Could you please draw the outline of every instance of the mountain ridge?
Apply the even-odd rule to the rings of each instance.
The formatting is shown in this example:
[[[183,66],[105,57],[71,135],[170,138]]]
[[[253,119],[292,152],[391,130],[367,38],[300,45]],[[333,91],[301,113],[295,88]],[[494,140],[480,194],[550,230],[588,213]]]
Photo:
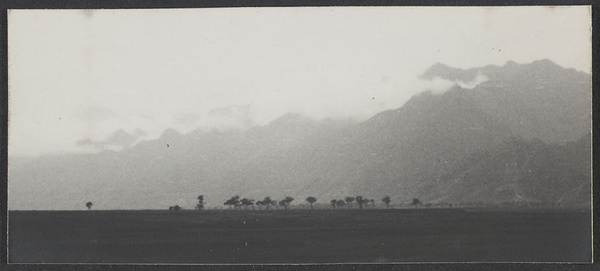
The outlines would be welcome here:
[[[319,121],[291,113],[268,124],[247,129],[204,132],[199,130],[184,134],[174,131],[165,131],[159,139],[143,141],[119,152],[107,151],[95,154],[67,155],[34,159],[21,166],[9,169],[10,207],[18,209],[82,209],[82,200],[92,200],[97,208],[114,209],[162,208],[176,204],[193,207],[196,196],[204,193],[208,206],[219,206],[226,199],[236,194],[257,199],[267,196],[277,198],[288,196],[299,198],[311,196],[328,201],[332,198],[361,195],[377,199],[390,194],[395,202],[409,202],[414,196],[430,201],[447,201],[456,203],[466,200],[465,191],[480,191],[480,197],[471,197],[471,201],[485,200],[495,203],[516,201],[508,194],[531,186],[515,186],[517,179],[505,176],[498,166],[498,161],[530,159],[529,154],[518,152],[518,145],[527,150],[546,153],[558,162],[570,157],[580,162],[588,149],[577,147],[584,144],[591,125],[589,76],[542,61],[528,64],[508,63],[502,67],[488,66],[473,70],[487,69],[489,79],[472,88],[454,87],[440,94],[425,92],[413,97],[400,108],[384,111],[362,122],[328,119]],[[525,196],[526,201],[554,204],[562,197],[564,204],[586,204],[590,199],[576,199],[589,190],[582,178],[590,166],[539,160],[536,164],[520,163],[512,171],[522,173],[524,167],[533,167],[552,187],[540,190],[541,199]],[[543,173],[545,166],[570,172],[556,177]],[[556,196],[556,190],[564,190],[563,182],[575,186],[569,195]],[[456,78],[468,78],[470,70],[453,69]],[[474,182],[477,176],[493,179],[499,183]],[[486,165],[471,168],[462,166],[485,161]],[[486,193],[503,186],[503,193]],[[497,169],[495,174],[484,172],[487,168]],[[570,177],[576,176],[577,182],[564,182]],[[517,145],[510,145],[514,138]]]

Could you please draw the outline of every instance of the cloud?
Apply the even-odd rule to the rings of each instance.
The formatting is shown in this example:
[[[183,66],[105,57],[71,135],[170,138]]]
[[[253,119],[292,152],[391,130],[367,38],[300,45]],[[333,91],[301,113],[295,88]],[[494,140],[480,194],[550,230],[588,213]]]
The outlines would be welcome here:
[[[122,129],[120,129],[107,138],[103,140],[99,141],[95,141],[89,138],[81,139],[76,142],[78,146],[86,147],[90,148],[91,146],[99,151],[104,150],[113,150],[117,151],[132,146],[136,144],[142,140],[147,138],[147,133],[139,129],[135,129],[133,133],[128,133]]]
[[[420,81],[421,81],[419,88],[425,91],[431,92],[433,94],[441,94],[445,92],[451,88],[455,86],[459,86],[466,89],[473,89],[478,85],[484,82],[488,81],[488,77],[479,72],[472,80],[467,82],[457,79],[452,80],[439,77],[434,75],[432,79],[425,79],[421,77]]]
[[[87,106],[87,107],[76,110],[73,114],[82,121],[88,123],[96,123],[100,122],[113,120],[119,118],[119,115],[113,111],[102,107],[96,106]]]
[[[476,77],[471,81],[466,82],[460,81],[458,81],[454,82],[460,86],[460,87],[470,89],[474,88],[478,85],[489,80],[490,79],[486,76],[480,73],[478,73]]]
[[[200,127],[222,129],[263,125],[288,112],[300,113],[315,119],[332,118],[351,118],[363,120],[381,111],[400,107],[412,96],[423,91],[442,93],[454,84],[470,88],[486,79],[481,77],[464,82],[436,79],[429,81],[418,80],[418,75],[434,63],[441,62],[463,69],[491,64],[499,65],[509,60],[525,63],[536,59],[549,58],[562,66],[588,70],[591,64],[589,7],[558,7],[551,11],[542,7],[504,8],[417,8],[385,7],[357,8],[353,7],[234,9],[140,10],[13,10],[9,12],[9,82],[11,153],[38,153],[80,151],[83,147],[76,142],[85,139],[100,143],[121,128],[131,135],[138,128],[146,132],[149,139],[156,138],[167,128],[174,128],[183,133]]]

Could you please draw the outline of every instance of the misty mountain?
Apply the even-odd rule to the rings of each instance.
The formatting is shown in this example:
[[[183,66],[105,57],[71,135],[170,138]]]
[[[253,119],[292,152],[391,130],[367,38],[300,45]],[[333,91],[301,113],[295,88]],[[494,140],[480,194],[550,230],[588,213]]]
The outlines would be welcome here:
[[[41,157],[10,168],[9,201],[10,209],[82,209],[86,201],[91,200],[97,208],[163,208],[176,204],[190,208],[199,194],[204,194],[208,205],[221,205],[228,198],[236,194],[252,198],[293,196],[299,201],[312,194],[322,202],[350,195],[379,199],[389,194],[395,202],[409,202],[414,196],[430,201],[499,203],[516,201],[570,204],[589,203],[590,179],[590,75],[572,70],[564,69],[549,61],[543,60],[527,64],[508,63],[503,66],[492,66],[463,70],[437,64],[423,73],[424,80],[437,78],[467,82],[482,74],[489,79],[471,89],[456,86],[440,94],[425,92],[413,97],[400,108],[382,112],[363,122],[328,119],[317,121],[291,112],[264,126],[255,126],[246,130],[196,131],[184,134],[168,129],[156,140],[144,141],[119,151],[106,151],[96,154],[75,154]]]
[[[81,146],[92,146],[102,150],[107,149],[120,150],[131,146],[147,135],[143,130],[137,129],[132,133],[128,133],[122,129],[120,129],[107,138],[98,142],[88,138],[77,141],[77,144]]]
[[[537,138],[549,143],[563,143],[576,140],[591,129],[591,78],[588,74],[571,69],[565,69],[548,60],[541,60],[526,64],[518,64],[514,62],[509,62],[502,67],[493,65],[465,70],[453,68],[440,64],[436,64],[424,73],[423,77],[428,79],[439,78],[450,80],[473,80],[477,74],[485,75],[489,80],[478,85],[472,91],[463,93],[474,101],[481,110],[493,116],[509,128],[518,136],[528,139]]]
[[[412,98],[401,108],[383,112],[358,125],[345,153],[348,157],[335,165],[334,175],[324,179],[323,184],[316,185],[317,189],[307,189],[312,194],[317,194],[332,180],[340,180],[337,186],[343,187],[343,193],[357,194],[362,193],[380,196],[383,191],[396,195],[403,201],[410,201],[413,196],[428,197],[420,187],[432,180],[436,180],[456,170],[456,164],[466,159],[474,152],[485,151],[512,138],[539,139],[548,143],[563,143],[577,140],[590,131],[590,78],[587,74],[562,68],[547,60],[522,65],[511,62],[502,67],[494,66],[464,70],[452,68],[438,64],[427,70],[423,77],[432,79],[437,77],[454,81],[458,80],[465,81],[474,80],[477,74],[482,74],[490,79],[471,89],[463,89],[457,85],[440,95],[425,92]]]
[[[547,144],[539,140],[526,141],[521,139],[513,138],[487,151],[476,152],[460,162],[450,173],[421,187],[420,193],[424,199],[431,201],[501,203],[553,203],[559,205],[587,205],[591,200],[590,188],[591,173],[590,148],[591,137],[590,133],[577,141],[565,145]]]

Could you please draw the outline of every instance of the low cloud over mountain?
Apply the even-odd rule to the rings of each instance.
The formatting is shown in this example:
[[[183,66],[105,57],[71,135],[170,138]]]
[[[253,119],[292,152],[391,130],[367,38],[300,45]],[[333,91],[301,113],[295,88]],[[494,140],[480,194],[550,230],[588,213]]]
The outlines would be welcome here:
[[[130,147],[141,140],[146,138],[147,134],[143,131],[139,129],[137,129],[131,134],[121,129],[105,139],[100,141],[93,141],[92,139],[88,138],[80,140],[76,143],[80,146],[91,146],[99,150],[112,150],[119,151],[125,148]]]
[[[197,130],[187,133],[167,131],[159,138],[132,145],[132,135],[122,132],[101,143],[106,145],[115,144],[125,147],[121,152],[108,151],[99,153],[40,157],[10,168],[10,209],[81,209],[85,201],[92,200],[99,209],[164,208],[175,204],[191,207],[197,195],[204,194],[208,205],[219,206],[228,198],[236,194],[252,198],[293,196],[299,198],[314,196],[323,201],[350,195],[360,195],[377,199],[390,194],[394,203],[407,202],[416,197],[431,202],[467,203],[471,202],[494,203],[526,202],[551,205],[589,205],[590,181],[590,75],[563,68],[547,60],[526,64],[508,63],[503,66],[489,66],[464,70],[437,64],[423,73],[424,80],[439,79],[467,83],[477,82],[468,88],[459,84],[441,93],[424,92],[413,97],[400,108],[384,111],[363,122],[331,119],[317,120],[298,114],[287,114],[265,125],[249,127],[245,130]],[[234,109],[216,113],[236,116]]]

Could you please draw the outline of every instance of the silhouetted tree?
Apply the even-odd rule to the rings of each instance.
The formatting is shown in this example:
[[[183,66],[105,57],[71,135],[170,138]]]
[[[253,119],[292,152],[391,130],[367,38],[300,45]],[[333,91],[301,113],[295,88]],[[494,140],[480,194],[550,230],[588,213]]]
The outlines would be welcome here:
[[[225,202],[224,205],[228,205],[231,210],[231,208],[232,206],[236,208],[239,208],[240,204],[239,198],[241,198],[237,195],[236,195]]]
[[[337,200],[336,199],[332,199],[330,202],[332,206],[333,209],[335,209],[337,204]]]
[[[413,200],[411,204],[412,205],[416,207],[419,205],[421,205],[421,201],[417,198],[413,198]]]
[[[386,203],[385,204],[387,209],[389,209],[389,205],[391,201],[390,197],[388,196],[384,196],[386,197],[382,198],[382,202]]]
[[[260,207],[259,208],[260,211],[263,205],[264,205],[263,201],[260,201],[260,200],[256,202],[256,206]]]
[[[204,208],[204,199],[203,195],[201,195],[197,197],[198,201],[198,205],[197,203],[196,208],[198,210],[203,210]]]
[[[171,206],[169,207],[169,211],[180,211],[181,209],[181,207],[177,205],[173,206]]]
[[[364,197],[363,202],[365,206],[365,208],[367,208],[370,201],[370,199],[366,198],[365,199]]]
[[[374,199],[370,199],[370,201],[372,205],[373,208],[375,208],[375,200]]]
[[[359,205],[359,209],[362,209],[364,202],[364,200],[362,196],[357,196],[356,199],[357,204]]]
[[[88,209],[89,210],[90,210],[93,204],[92,202],[88,202],[87,201],[86,206]]]
[[[275,205],[277,203],[269,197],[265,197],[262,202],[263,205],[265,205],[267,210],[269,210],[271,205]]]
[[[247,210],[248,206],[254,205],[254,200],[245,198],[244,198],[240,200],[241,205],[245,207],[243,208]]]
[[[291,197],[288,196],[284,199],[286,203],[286,207],[289,207],[291,203],[294,199],[295,198]]]
[[[318,200],[314,197],[310,196],[306,198],[306,200],[309,204],[310,202],[311,209],[313,209],[313,204]]]
[[[352,202],[356,201],[355,200],[355,198],[353,197],[345,197],[345,202],[350,206],[348,207],[352,208]]]
[[[345,204],[346,204],[344,200],[340,199],[341,200],[337,200],[336,205],[341,208],[342,206],[343,208]]]
[[[242,198],[240,201],[240,205],[244,207],[244,209],[247,209],[248,203],[248,199],[246,198]]]
[[[294,198],[287,196],[286,198],[281,200],[280,202],[279,200],[279,206],[281,206],[285,208],[285,210],[287,210],[290,204],[294,199]]]

